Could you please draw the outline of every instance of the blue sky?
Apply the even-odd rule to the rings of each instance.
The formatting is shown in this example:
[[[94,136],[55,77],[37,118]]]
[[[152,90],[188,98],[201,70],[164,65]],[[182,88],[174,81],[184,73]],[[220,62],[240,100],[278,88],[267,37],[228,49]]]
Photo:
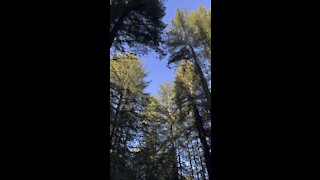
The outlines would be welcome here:
[[[147,55],[143,56],[139,56],[142,61],[144,66],[146,67],[146,71],[148,72],[148,76],[146,79],[147,81],[151,81],[149,85],[146,89],[146,92],[156,95],[160,86],[158,85],[163,83],[167,80],[168,81],[173,81],[174,75],[174,68],[171,69],[167,68],[167,61],[165,60],[160,60],[156,58],[158,56],[153,52],[151,52]],[[211,0],[167,0],[166,7],[166,14],[164,18],[163,17],[163,22],[167,23],[167,24],[171,22],[171,21],[174,17],[177,9],[187,8],[186,9],[187,11],[196,10],[199,4],[204,5],[207,9],[211,8]]]

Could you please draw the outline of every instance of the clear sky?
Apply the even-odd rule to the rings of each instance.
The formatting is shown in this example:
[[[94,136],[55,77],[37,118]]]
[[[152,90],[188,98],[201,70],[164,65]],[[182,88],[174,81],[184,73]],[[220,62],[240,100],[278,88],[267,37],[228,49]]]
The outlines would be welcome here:
[[[146,68],[146,71],[149,73],[147,78],[146,79],[147,81],[151,81],[149,85],[146,89],[146,92],[156,95],[160,86],[158,85],[163,83],[167,80],[168,81],[173,81],[174,75],[174,71],[173,67],[172,69],[167,68],[167,61],[165,60],[160,60],[155,57],[157,56],[154,52],[150,52],[149,54],[144,56],[140,56],[140,58]],[[166,14],[164,18],[163,17],[163,22],[169,24],[174,17],[177,9],[179,9],[186,8],[187,11],[196,10],[198,6],[198,5],[202,5],[208,9],[211,8],[211,0],[167,0],[166,7]]]

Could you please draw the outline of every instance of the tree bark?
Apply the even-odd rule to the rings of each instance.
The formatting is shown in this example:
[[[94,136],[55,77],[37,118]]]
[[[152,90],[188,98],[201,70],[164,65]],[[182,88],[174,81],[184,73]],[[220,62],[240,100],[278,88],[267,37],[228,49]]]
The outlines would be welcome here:
[[[189,160],[191,173],[192,173],[192,179],[194,179],[194,173],[192,163],[191,155],[189,147],[189,140],[187,136],[187,148]]]
[[[171,143],[174,153],[174,159],[172,163],[173,163],[173,176],[175,180],[178,180],[178,172],[177,159],[176,148],[175,143],[173,139],[174,138],[173,135],[173,128],[171,124],[170,126],[170,131],[171,139]]]
[[[211,94],[208,87],[208,84],[205,78],[201,69],[199,60],[195,52],[193,47],[189,42],[189,38],[190,36],[188,30],[187,32],[186,24],[182,23],[182,27],[185,34],[186,45],[190,48],[194,61],[194,64],[196,68],[196,70],[199,74],[200,75],[200,79],[202,86],[204,92],[208,103],[207,104],[206,108],[210,113],[211,115]]]
[[[197,166],[196,155],[196,151],[195,153],[194,147],[192,143],[191,141],[191,144],[193,153],[193,157],[195,164],[196,171],[198,180],[200,180],[199,172]]]
[[[109,48],[110,50],[112,46],[114,41],[117,36],[118,31],[120,30],[122,25],[124,21],[124,20],[133,9],[134,8],[139,5],[136,4],[135,6],[132,6],[132,4],[127,4],[126,6],[122,8],[124,11],[121,16],[120,16],[112,29],[110,33]]]
[[[194,59],[194,63],[196,68],[196,70],[198,73],[200,77],[200,79],[202,86],[204,92],[208,103],[207,104],[207,108],[206,108],[210,113],[211,115],[211,94],[208,87],[208,84],[201,69],[200,63],[198,58],[192,46],[190,44],[189,47],[191,51],[192,55]]]
[[[182,180],[182,169],[181,160],[179,148],[177,148],[179,161],[180,177],[180,180]]]
[[[116,37],[118,32],[120,29],[122,25],[126,15],[124,13],[118,20],[115,24],[110,33],[109,48],[110,50],[111,48],[113,43]]]
[[[123,96],[124,95],[120,94],[119,102],[118,103],[114,118],[113,122],[112,129],[110,137],[110,142],[112,142],[114,135],[115,130],[117,126],[119,115],[121,109],[120,109],[122,105]],[[114,144],[111,144],[111,148],[113,145]]]
[[[117,127],[115,133],[115,137],[114,142],[111,147],[111,151],[112,149],[113,151],[117,149],[118,148],[118,144],[119,136],[117,136],[117,135],[119,131],[120,127]]]
[[[193,96],[189,93],[188,92],[189,99],[192,105],[193,111],[195,118],[196,125],[198,132],[198,133],[203,149],[204,152],[203,152],[205,160],[206,166],[207,166],[207,170],[210,180],[211,174],[211,159],[208,145],[206,141],[206,138],[203,127],[202,122],[201,115],[200,117],[199,111],[196,105],[196,103]]]
[[[202,158],[200,154],[201,154],[199,146],[200,148],[201,144],[200,146],[197,139],[196,143],[197,141],[197,147],[198,145],[197,150],[198,153],[201,166],[202,170],[201,168],[201,173],[203,180],[207,180],[205,178],[205,166],[204,168]]]
[[[122,26],[125,19],[131,11],[134,11],[135,9],[140,7],[140,9],[142,5],[135,2],[136,3],[127,4],[125,7],[121,8],[125,10],[124,11],[120,17],[118,19],[111,31],[110,34],[109,48],[110,50],[112,46],[114,41],[117,36],[118,31],[121,29],[121,25]]]
[[[203,149],[203,153],[205,160],[206,165],[209,178],[210,180],[211,174],[211,159],[210,154],[209,147],[206,140],[205,130],[204,130],[202,122],[202,118],[200,115],[195,99],[193,95],[194,94],[193,91],[192,85],[193,85],[190,81],[189,84],[189,88],[187,87],[185,87],[187,92],[188,99],[191,104],[192,108],[192,111],[194,115],[196,126],[198,133]]]

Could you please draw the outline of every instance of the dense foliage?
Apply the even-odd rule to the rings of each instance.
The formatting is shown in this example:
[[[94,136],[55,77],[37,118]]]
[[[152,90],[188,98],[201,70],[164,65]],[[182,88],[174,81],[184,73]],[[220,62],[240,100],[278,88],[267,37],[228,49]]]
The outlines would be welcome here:
[[[162,32],[165,27],[165,25],[161,20],[165,14],[164,12],[165,8],[163,4],[163,0],[110,0],[110,37],[109,48],[113,48],[115,50],[119,50],[124,51],[124,46],[129,47],[136,51],[140,53],[144,53],[148,52],[148,47],[154,50],[158,50],[158,46],[160,45]]]
[[[124,48],[124,43],[130,46],[140,47],[140,45],[148,46],[152,48],[158,48],[161,41],[165,40],[162,44],[162,50],[168,54],[166,58],[169,64],[175,63],[176,67],[174,81],[161,84],[157,95],[151,95],[144,92],[149,83],[145,80],[147,74],[140,59],[135,55],[127,51],[113,54],[110,61],[110,160],[110,179],[117,180],[165,180],[210,179],[211,175],[211,100],[210,76],[211,68],[211,12],[200,5],[197,11],[193,11],[189,14],[185,11],[178,10],[165,36],[161,36],[163,24],[159,21],[163,15],[164,9],[162,1],[119,0],[111,2],[111,32],[117,25],[119,29],[113,43],[114,48]],[[122,24],[117,24],[125,13],[126,14]],[[144,5],[138,8],[134,6],[136,2]],[[153,26],[153,30],[146,27],[146,23]],[[147,36],[153,36],[149,41],[145,43]],[[134,36],[129,35],[132,31],[136,31]]]

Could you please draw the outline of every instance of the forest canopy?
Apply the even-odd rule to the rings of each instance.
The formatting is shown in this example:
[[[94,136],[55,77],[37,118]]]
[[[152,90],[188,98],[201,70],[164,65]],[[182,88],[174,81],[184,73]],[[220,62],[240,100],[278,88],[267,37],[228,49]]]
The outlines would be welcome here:
[[[197,9],[189,12],[181,8],[176,10],[175,16],[171,18],[171,23],[166,24],[161,20],[165,15],[165,2],[160,0],[111,0],[110,5],[110,48],[115,50],[110,56],[110,164],[110,179],[117,180],[175,180],[198,179],[208,179],[212,178],[211,165],[211,149],[212,145],[211,138],[211,53],[211,10],[199,5]],[[149,83],[146,79],[148,74],[139,56],[151,50],[161,53],[163,59],[169,64],[175,64],[175,73],[173,82],[167,81],[159,85],[159,90],[157,94],[151,94],[146,92]]]

